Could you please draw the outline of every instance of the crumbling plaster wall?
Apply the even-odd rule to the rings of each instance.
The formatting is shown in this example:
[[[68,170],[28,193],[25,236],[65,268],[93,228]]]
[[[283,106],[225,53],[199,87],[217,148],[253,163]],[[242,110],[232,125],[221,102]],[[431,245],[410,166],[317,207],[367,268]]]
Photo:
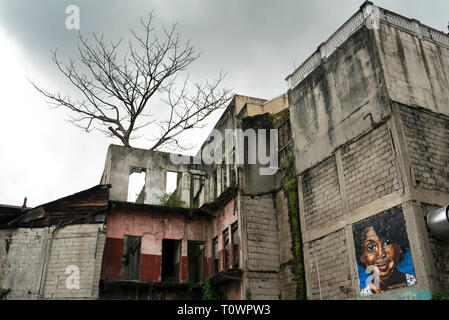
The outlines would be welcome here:
[[[279,230],[278,234],[279,238],[279,257],[280,267],[279,271],[281,300],[295,300],[297,295],[297,284],[294,279],[293,262],[292,242],[295,240],[292,237],[291,227],[292,222],[289,216],[288,198],[286,196],[284,191],[280,189],[276,194],[275,198],[277,223]],[[297,214],[296,212],[291,214]]]
[[[380,30],[374,30],[375,36],[389,98],[395,101],[405,105],[422,107],[434,112],[449,115],[449,47],[440,44],[427,39],[415,33],[388,24],[382,21]]]
[[[228,232],[230,245],[232,246],[232,230],[231,226],[235,223],[237,223],[238,229],[238,238],[239,250],[238,254],[240,263],[239,268],[241,268],[242,255],[241,246],[241,241],[242,237],[241,230],[240,214],[235,200],[230,200],[222,209],[218,210],[216,217],[211,220],[211,238],[213,239],[217,238],[218,244],[218,262],[219,264],[218,271],[224,270],[225,263],[224,260],[225,258],[223,233],[226,229]],[[232,247],[229,251],[229,268],[233,268],[233,251]],[[212,261],[206,265],[208,265],[209,275],[213,275],[212,268]],[[207,255],[212,258],[212,249],[210,246],[210,251]]]
[[[86,224],[84,225],[70,225],[57,230],[52,234],[55,228],[22,228],[11,230],[0,230],[0,238],[4,240],[8,239],[9,245],[6,253],[5,241],[1,242],[1,252],[2,270],[1,287],[11,289],[7,299],[98,299],[98,289],[100,277],[100,271],[104,245],[104,224]],[[66,273],[68,266],[76,266],[79,271],[79,289],[66,287],[66,282],[69,276],[76,276],[73,271]]]
[[[146,174],[145,179],[145,194],[144,203],[159,205],[161,204],[159,197],[163,196],[166,192],[166,171],[179,172],[182,174],[182,187],[180,199],[184,201],[183,206],[189,207],[191,198],[191,174],[195,174],[204,175],[201,165],[193,164],[193,157],[186,157],[191,164],[175,164],[171,161],[169,153],[160,152],[114,145],[110,145],[107,154],[104,172],[101,179],[101,184],[111,184],[110,196],[110,200],[127,201],[128,191],[129,175],[135,170],[144,170]]]
[[[356,32],[337,50],[318,67],[294,88],[288,91],[290,107],[292,134],[298,152],[295,153],[296,163],[296,171],[299,173],[315,165],[330,156],[337,147],[371,129],[374,123],[380,122],[389,115],[382,83],[381,64],[375,53],[376,47],[374,36],[368,29],[362,28]]]
[[[359,296],[351,225],[394,206],[402,204],[417,282],[417,290],[397,295],[403,297],[418,297],[426,296],[446,283],[445,259],[435,259],[436,252],[441,253],[441,245],[429,236],[426,226],[424,207],[445,205],[449,198],[447,186],[448,151],[447,122],[449,91],[448,80],[448,48],[414,33],[388,24],[382,21],[380,30],[369,30],[363,27],[352,35],[335,52],[293,89],[289,90],[292,131],[296,149],[296,168],[299,175],[299,190],[301,219],[305,256],[308,298],[320,299],[313,273],[322,253],[326,257],[325,249],[320,249],[314,254],[314,243],[343,231],[345,246],[341,249],[346,253],[338,260],[343,263],[348,255],[349,279],[342,274],[337,282],[350,281],[339,291],[335,282],[329,292],[320,295],[329,298],[347,292],[346,299]],[[320,186],[320,176],[324,179],[332,190],[326,191],[326,186]],[[340,271],[336,269],[329,272],[336,275]],[[421,290],[427,294],[415,294]]]
[[[102,277],[120,280],[121,276],[121,258],[123,250],[123,240],[125,235],[142,237],[141,242],[141,253],[139,279],[158,282],[161,282],[162,253],[162,239],[181,240],[181,269],[180,280],[183,282],[187,281],[187,241],[201,241],[205,242],[205,261],[210,260],[211,245],[210,228],[210,220],[206,217],[194,217],[190,219],[183,214],[176,213],[176,209],[169,213],[165,213],[149,212],[144,209],[140,210],[136,209],[115,208],[107,218],[106,231],[106,245],[102,270]],[[205,276],[207,276],[206,269]]]

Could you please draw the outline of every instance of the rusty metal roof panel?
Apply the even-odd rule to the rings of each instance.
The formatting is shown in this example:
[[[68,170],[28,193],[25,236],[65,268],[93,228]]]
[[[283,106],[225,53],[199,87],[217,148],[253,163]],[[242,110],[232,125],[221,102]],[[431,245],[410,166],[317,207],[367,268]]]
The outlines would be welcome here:
[[[104,217],[108,209],[109,204],[108,202],[110,185],[98,185],[91,188],[65,197],[39,206],[33,209],[28,209],[25,213],[19,214],[19,216],[5,225],[0,226],[4,228],[29,227],[44,227],[57,224],[62,224],[64,225],[78,223],[93,223],[104,222]],[[94,217],[100,214],[100,218]]]

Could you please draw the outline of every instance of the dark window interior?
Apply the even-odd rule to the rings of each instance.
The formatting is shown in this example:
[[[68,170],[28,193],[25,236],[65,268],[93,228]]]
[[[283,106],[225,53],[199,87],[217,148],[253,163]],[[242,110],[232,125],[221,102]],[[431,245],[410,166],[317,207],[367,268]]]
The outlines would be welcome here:
[[[139,280],[140,260],[141,237],[129,236],[125,235],[124,238],[123,248],[122,261],[121,278],[124,280]]]
[[[178,282],[180,278],[181,256],[181,240],[163,239],[162,244],[162,274],[161,276],[162,282]]]
[[[232,250],[233,260],[232,258],[233,264],[233,268],[238,268],[239,266],[239,255],[238,236],[238,224],[237,222],[232,225]]]
[[[203,282],[203,272],[204,258],[204,243],[202,242],[188,241],[188,250],[187,254],[188,264],[187,268],[188,272],[188,281],[194,283],[199,283]]]
[[[224,253],[224,268],[226,271],[229,267],[229,234],[228,229],[227,229],[223,231],[223,235]]]
[[[218,239],[216,238],[214,239],[213,240],[213,263],[214,273],[218,273],[219,269],[218,251]]]
[[[217,170],[214,170],[212,174],[213,174],[213,196],[215,200],[217,197]]]

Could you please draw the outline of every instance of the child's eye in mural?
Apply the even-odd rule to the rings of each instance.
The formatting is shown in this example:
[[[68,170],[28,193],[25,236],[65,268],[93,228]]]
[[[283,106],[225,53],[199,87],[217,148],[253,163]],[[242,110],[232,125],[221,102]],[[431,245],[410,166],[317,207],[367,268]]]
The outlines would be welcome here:
[[[367,246],[367,250],[369,251],[373,251],[377,249],[377,246],[374,244],[368,244]]]
[[[386,212],[361,222],[353,227],[354,236],[359,273],[359,277],[361,290],[361,295],[369,295],[382,292],[396,288],[406,286],[412,286],[416,284],[416,280],[414,274],[413,264],[410,256],[408,239],[405,230],[405,222],[403,217],[402,208],[390,210]]]

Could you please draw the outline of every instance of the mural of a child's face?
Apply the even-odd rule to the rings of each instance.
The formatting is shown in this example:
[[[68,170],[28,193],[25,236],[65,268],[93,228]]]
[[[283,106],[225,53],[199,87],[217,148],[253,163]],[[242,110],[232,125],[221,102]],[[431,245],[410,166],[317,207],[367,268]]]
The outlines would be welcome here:
[[[395,244],[390,243],[388,240],[384,241],[378,237],[373,227],[372,226],[365,229],[365,235],[364,239],[363,248],[364,255],[360,258],[361,262],[362,262],[368,266],[373,265],[378,267],[380,280],[385,282],[391,276],[397,266],[397,254],[398,249]]]

